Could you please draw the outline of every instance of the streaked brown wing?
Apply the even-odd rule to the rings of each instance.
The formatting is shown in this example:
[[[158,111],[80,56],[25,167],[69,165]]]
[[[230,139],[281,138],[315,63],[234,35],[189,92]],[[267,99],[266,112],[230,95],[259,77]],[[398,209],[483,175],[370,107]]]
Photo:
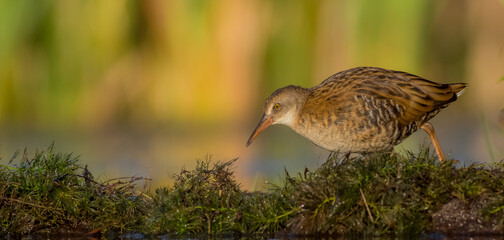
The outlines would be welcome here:
[[[348,107],[341,103],[341,100],[360,95],[370,99],[387,100],[383,107],[389,107],[393,106],[397,109],[401,109],[400,114],[396,115],[397,119],[401,124],[406,125],[421,120],[425,116],[435,112],[457,99],[457,92],[465,88],[465,84],[441,84],[430,81],[409,73],[402,72],[370,67],[360,67],[351,69],[335,74],[327,79],[319,85],[313,88],[313,93],[321,98],[325,98],[326,101],[333,97],[337,108]]]
[[[391,103],[400,105],[405,110],[399,115],[398,120],[401,124],[406,125],[420,120],[425,116],[444,107],[449,103],[455,101],[457,98],[456,92],[453,91],[449,84],[439,84],[405,72],[383,70],[385,71],[378,71],[373,74],[369,74],[356,83],[354,90],[356,93],[366,95],[373,98],[380,99],[390,99]]]

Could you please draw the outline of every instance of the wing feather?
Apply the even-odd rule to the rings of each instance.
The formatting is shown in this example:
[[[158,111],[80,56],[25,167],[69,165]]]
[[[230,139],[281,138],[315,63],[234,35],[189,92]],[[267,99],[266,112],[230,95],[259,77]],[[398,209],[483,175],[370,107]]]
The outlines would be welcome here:
[[[384,107],[390,107],[390,105],[399,105],[403,110],[401,114],[395,115],[400,124],[407,125],[421,120],[426,121],[433,117],[438,111],[457,99],[457,93],[462,92],[467,85],[462,83],[452,84],[442,84],[430,81],[415,75],[403,72],[370,67],[361,67],[347,70],[336,74],[330,77],[317,86],[311,89],[314,96],[320,96],[325,99],[334,101],[334,108],[341,108],[341,101],[357,95],[360,95],[379,100],[388,100],[383,102],[391,103]],[[329,93],[339,96],[338,97],[324,96]]]

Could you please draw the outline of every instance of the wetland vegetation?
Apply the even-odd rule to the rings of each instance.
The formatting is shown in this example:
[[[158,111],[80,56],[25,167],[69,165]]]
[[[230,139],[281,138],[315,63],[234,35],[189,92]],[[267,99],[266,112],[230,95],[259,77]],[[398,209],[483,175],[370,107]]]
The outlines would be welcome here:
[[[0,163],[0,203],[1,233],[6,234],[36,234],[104,232],[135,232],[154,235],[163,234],[186,236],[202,234],[265,235],[270,236],[283,233],[305,235],[411,235],[433,232],[448,234],[501,234],[504,229],[504,162],[460,166],[455,159],[440,163],[426,149],[417,154],[397,154],[354,157],[332,154],[319,169],[295,173],[286,173],[280,184],[271,184],[265,191],[245,192],[235,180],[233,166],[240,163],[238,159],[226,161],[200,160],[194,169],[185,169],[173,176],[174,185],[152,189],[150,185],[151,179],[139,177],[102,180],[96,178],[76,155],[57,152],[52,145],[46,150],[36,152],[32,157],[25,152],[14,156],[10,161],[2,159]]]

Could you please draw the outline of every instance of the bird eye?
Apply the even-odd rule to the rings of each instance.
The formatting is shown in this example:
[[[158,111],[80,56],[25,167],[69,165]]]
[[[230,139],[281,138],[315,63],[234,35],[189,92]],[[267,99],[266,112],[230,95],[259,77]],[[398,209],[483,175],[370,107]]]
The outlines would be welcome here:
[[[276,110],[280,109],[280,104],[278,103],[277,102],[274,106],[275,111]]]

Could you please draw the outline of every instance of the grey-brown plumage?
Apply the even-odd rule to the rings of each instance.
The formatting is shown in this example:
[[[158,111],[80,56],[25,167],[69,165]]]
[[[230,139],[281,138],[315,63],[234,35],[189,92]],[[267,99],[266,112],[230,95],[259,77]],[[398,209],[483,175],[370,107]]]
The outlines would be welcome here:
[[[289,86],[276,90],[266,101],[263,117],[247,143],[247,147],[267,126],[277,123],[286,125],[321,147],[333,151],[365,153],[390,150],[419,128],[426,130],[429,134],[441,161],[444,158],[433,128],[428,121],[450,103],[456,100],[466,87],[465,83],[445,84],[436,83],[408,73],[373,67],[358,67],[334,74],[318,85],[308,89],[297,86]]]

